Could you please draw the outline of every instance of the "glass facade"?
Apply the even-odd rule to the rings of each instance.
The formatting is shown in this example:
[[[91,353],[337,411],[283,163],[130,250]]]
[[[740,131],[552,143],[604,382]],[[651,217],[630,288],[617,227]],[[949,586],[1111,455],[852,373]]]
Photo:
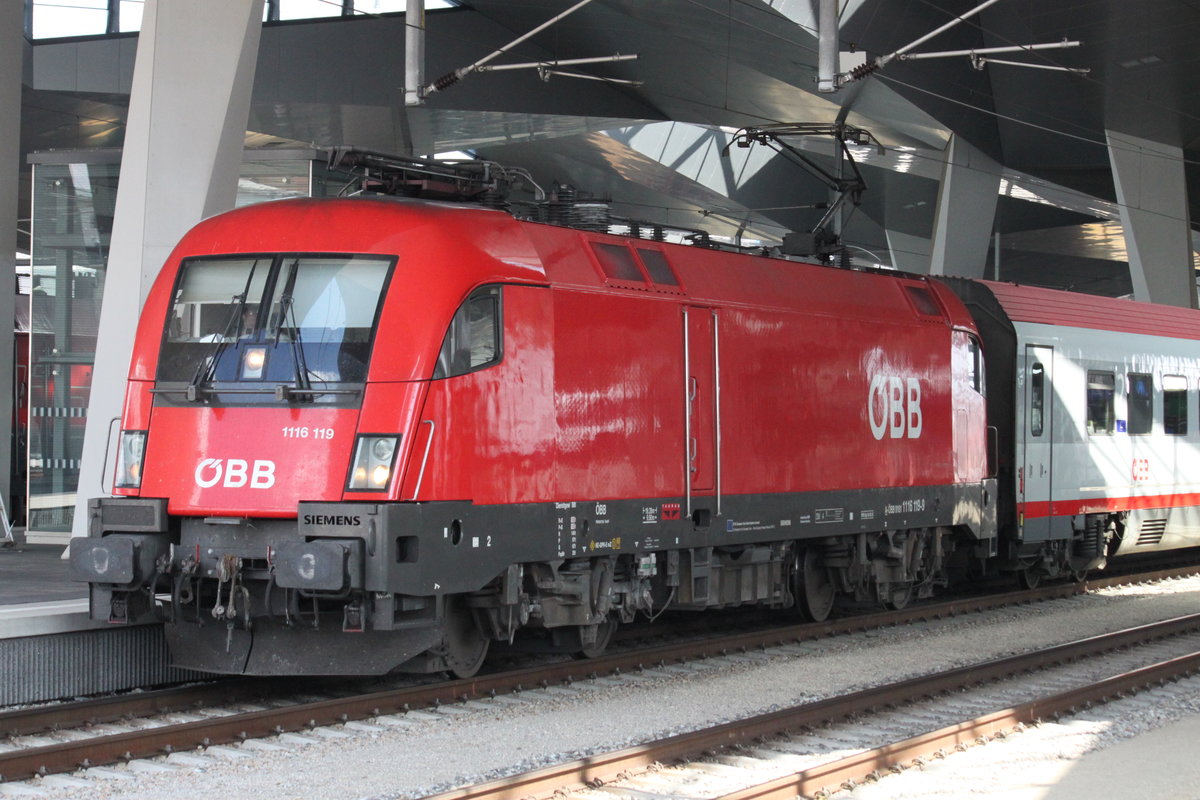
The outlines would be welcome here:
[[[34,168],[28,390],[28,487],[27,524],[30,531],[70,531],[77,484],[107,254],[111,234],[119,165],[111,152],[71,163],[36,164]]]
[[[74,509],[108,251],[112,230],[120,165],[118,151],[57,152],[33,155],[33,197],[31,279],[29,318],[28,426],[26,437],[28,476],[27,524],[30,541],[56,541],[70,533]],[[350,176],[327,172],[322,155],[310,150],[248,150],[241,171],[236,202],[237,206],[290,197],[336,195]]]
[[[27,36],[32,39],[91,36],[140,31],[145,0],[24,0],[27,4]],[[264,0],[264,21],[285,21],[328,17],[404,13],[407,0]],[[457,4],[451,0],[425,0],[425,9],[447,8]]]
[[[26,15],[27,23],[30,28],[26,33],[31,38],[53,38],[78,36],[101,35],[108,32],[109,0],[29,0]]]

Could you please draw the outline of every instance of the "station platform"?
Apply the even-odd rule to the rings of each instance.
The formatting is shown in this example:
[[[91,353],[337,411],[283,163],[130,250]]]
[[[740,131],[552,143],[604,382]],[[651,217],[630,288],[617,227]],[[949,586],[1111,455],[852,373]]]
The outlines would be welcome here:
[[[0,637],[25,636],[38,630],[34,627],[23,627],[13,622],[25,618],[47,620],[56,616],[73,616],[82,611],[84,621],[88,616],[88,588],[85,584],[73,582],[68,574],[67,561],[61,556],[65,549],[60,545],[28,545],[19,528],[13,530],[14,544],[0,546]],[[53,632],[71,630],[60,621],[53,624]]]
[[[63,557],[63,545],[27,544],[18,528],[14,533],[15,545],[0,547],[0,676],[0,706],[37,702],[164,684],[199,677],[199,673],[171,668],[161,625],[114,626],[90,619],[87,585],[70,581],[68,562]]]
[[[95,628],[88,619],[87,586],[70,581],[67,561],[61,557],[65,549],[59,545],[34,545],[23,543],[19,531],[14,531],[17,544],[0,547],[0,639]]]
[[[86,585],[70,581],[67,562],[63,557],[64,547],[60,545],[34,544],[22,543],[19,531],[13,531],[18,543],[12,546],[0,546],[0,606],[38,602],[87,599]]]

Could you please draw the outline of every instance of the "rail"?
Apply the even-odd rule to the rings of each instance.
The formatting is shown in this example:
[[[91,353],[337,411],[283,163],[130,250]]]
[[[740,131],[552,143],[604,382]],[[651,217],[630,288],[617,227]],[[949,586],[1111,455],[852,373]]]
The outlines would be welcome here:
[[[465,679],[370,692],[345,698],[316,701],[260,711],[0,753],[0,780],[18,780],[37,775],[71,771],[77,768],[243,740],[472,699],[659,665],[748,651],[882,627],[929,620],[1079,594],[1102,586],[1134,582],[1130,575],[1078,584],[1068,584],[1027,591],[954,600],[815,624],[793,625],[697,641],[673,643],[602,656],[591,660],[554,663]],[[224,703],[241,698],[261,697],[271,680],[239,682],[225,682],[0,713],[0,735],[9,737],[137,715],[182,710],[208,701]],[[1140,581],[1196,574],[1195,565],[1139,576]],[[915,688],[901,684],[899,697]],[[974,676],[987,664],[969,668]],[[1188,619],[1200,626],[1200,616]]]
[[[1200,615],[1191,615],[1026,653],[923,676],[687,733],[628,748],[430,796],[424,800],[492,800],[548,797],[596,786],[655,765],[696,758],[705,753],[822,724],[883,707],[901,705],[923,697],[945,694],[965,687],[1182,634],[1200,631]],[[892,745],[872,749],[755,787],[723,796],[721,800],[814,796],[914,759],[942,751],[1125,692],[1200,670],[1200,652],[960,723]]]

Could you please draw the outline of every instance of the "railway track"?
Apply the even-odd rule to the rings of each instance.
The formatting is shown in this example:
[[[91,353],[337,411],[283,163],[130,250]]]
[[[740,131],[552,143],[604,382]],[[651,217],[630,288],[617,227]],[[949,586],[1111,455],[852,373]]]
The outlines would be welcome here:
[[[431,682],[303,702],[277,698],[263,692],[264,682],[220,683],[0,713],[0,736],[7,740],[0,748],[0,773],[6,781],[75,770],[80,767],[148,757],[407,711],[641,668],[813,640],[843,633],[928,620],[1077,594],[1105,585],[1108,579],[1076,585],[1063,585],[1002,595],[946,601],[894,612],[871,614],[814,625],[798,625],[615,653],[593,660],[556,663],[457,681]],[[137,729],[115,731],[103,725],[149,714],[161,715]],[[1195,573],[1195,567],[1139,576],[1142,581]],[[235,701],[259,704],[237,713],[219,708]],[[46,742],[46,735],[71,741]],[[1114,581],[1128,584],[1132,579],[1124,576]],[[33,747],[21,739],[33,735]]]
[[[821,796],[915,762],[1019,730],[1024,726],[1200,672],[1200,615],[1192,615],[860,691],[515,776],[431,796],[425,800],[497,800],[501,798],[698,797],[726,800],[790,800],[798,796]],[[763,773],[782,773],[762,783]]]

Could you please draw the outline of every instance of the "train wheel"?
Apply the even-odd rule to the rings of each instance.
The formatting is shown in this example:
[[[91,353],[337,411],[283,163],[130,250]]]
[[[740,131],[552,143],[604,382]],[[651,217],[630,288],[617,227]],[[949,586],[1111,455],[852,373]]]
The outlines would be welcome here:
[[[1016,573],[1019,586],[1023,589],[1028,590],[1036,589],[1040,584],[1042,577],[1041,571],[1036,567],[1024,567]]]
[[[449,601],[446,608],[445,633],[445,658],[447,670],[457,678],[468,678],[476,674],[487,654],[490,641],[478,628],[470,611],[461,601]]]
[[[834,605],[836,592],[827,570],[818,564],[819,558],[815,548],[804,548],[797,553],[793,573],[793,589],[796,599],[797,608],[803,617],[814,622],[821,622],[827,619]]]
[[[606,651],[618,624],[614,617],[610,616],[603,622],[591,627],[596,628],[593,644],[581,646],[578,652],[580,657],[589,659],[599,657]],[[585,639],[584,626],[580,626],[579,634],[581,642]]]
[[[913,587],[911,583],[895,584],[885,591],[882,598],[885,608],[895,611],[901,610],[908,605],[913,595]]]

